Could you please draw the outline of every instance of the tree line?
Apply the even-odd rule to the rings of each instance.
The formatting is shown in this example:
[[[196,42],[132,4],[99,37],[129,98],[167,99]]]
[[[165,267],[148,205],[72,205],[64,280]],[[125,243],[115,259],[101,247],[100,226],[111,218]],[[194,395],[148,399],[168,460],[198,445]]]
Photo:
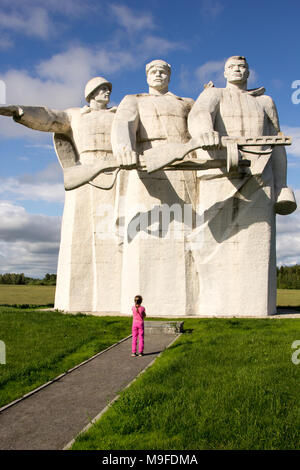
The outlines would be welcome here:
[[[43,279],[38,279],[25,276],[24,273],[16,274],[18,273],[6,273],[4,274],[0,274],[0,284],[5,284],[24,285],[28,284],[43,285],[56,285],[56,274],[51,274],[47,273]],[[277,288],[282,289],[300,289],[300,265],[296,265],[292,266],[282,266],[279,268],[277,268]]]
[[[25,276],[24,273],[6,273],[4,274],[0,274],[0,284],[5,284],[24,285],[28,284],[35,285],[56,285],[56,274],[51,274],[47,273],[43,279],[38,279]]]
[[[279,268],[277,268],[277,288],[284,289],[300,289],[300,265],[296,264],[298,265],[290,266],[282,266]]]

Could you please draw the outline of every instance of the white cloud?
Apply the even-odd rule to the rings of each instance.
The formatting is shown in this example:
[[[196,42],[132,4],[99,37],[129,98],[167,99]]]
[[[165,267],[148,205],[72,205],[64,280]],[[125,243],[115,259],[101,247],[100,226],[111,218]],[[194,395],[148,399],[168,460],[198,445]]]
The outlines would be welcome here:
[[[46,272],[56,272],[59,243],[61,221],[61,217],[48,216],[37,214],[29,214],[22,206],[11,204],[10,202],[0,201],[0,216],[1,220],[0,233],[0,270],[2,273],[9,272],[23,272],[29,276],[43,277]]]
[[[300,263],[300,190],[296,190],[295,194],[298,206],[297,210],[293,213],[287,216],[281,216],[277,215],[276,219],[277,221],[277,228],[276,226],[277,234],[276,240],[277,248],[277,265],[291,265]]]
[[[63,203],[65,194],[63,183],[62,171],[59,164],[56,162],[51,162],[45,169],[34,174],[24,174],[16,178],[0,178],[0,195],[4,195],[6,199],[9,197],[14,200],[18,201],[22,200],[33,201],[43,201],[53,203]]]
[[[224,69],[225,59],[217,61],[209,61],[202,65],[198,67],[195,71],[195,77],[198,82],[202,85],[212,80],[215,86],[225,86]]]
[[[213,82],[214,86],[219,87],[226,87],[226,80],[224,76],[224,66],[227,59],[225,58],[220,60],[214,60],[208,61],[198,67],[192,72],[185,67],[182,67],[181,72],[180,80],[181,84],[181,88],[187,92],[192,90],[201,93],[203,90],[204,85],[211,81]],[[248,85],[252,86],[256,83],[258,75],[254,69],[250,69],[250,73],[248,81]]]
[[[31,74],[26,70],[10,69],[0,77],[6,84],[7,103],[40,106],[46,106],[56,109],[64,109],[69,107],[80,106],[85,103],[84,94],[84,88],[87,81],[95,75],[110,75],[126,67],[137,66],[137,56],[129,51],[120,49],[107,49],[103,44],[92,48],[78,46],[74,46],[39,63]],[[30,130],[24,126],[17,125],[11,118],[1,118],[0,134],[5,138],[10,137],[23,137],[42,140],[41,132]]]
[[[202,0],[201,4],[202,12],[202,13],[207,20],[215,20],[218,15],[222,12],[225,7],[223,3],[223,6],[219,1],[211,0]]]
[[[52,23],[45,8],[38,7],[32,7],[32,8],[25,10],[20,9],[12,11],[7,11],[7,7],[0,10],[0,27],[2,30],[11,31],[18,33],[22,32],[23,35],[34,36],[43,39],[47,39],[53,27]]]
[[[155,54],[159,56],[160,54],[164,55],[173,50],[186,49],[186,47],[183,43],[179,42],[173,42],[161,37],[156,36],[148,35],[142,41],[139,46],[139,50],[146,54]]]
[[[138,13],[136,10],[135,12],[126,6],[118,4],[114,4],[110,6],[110,7],[115,18],[119,25],[123,27],[130,33],[140,31],[144,31],[148,29],[154,29],[155,27],[153,17],[151,13]]]
[[[300,157],[300,127],[296,127],[286,126],[282,125],[282,131],[283,131],[285,135],[292,137],[292,145],[288,147],[286,147],[287,153],[292,155],[296,157]]]

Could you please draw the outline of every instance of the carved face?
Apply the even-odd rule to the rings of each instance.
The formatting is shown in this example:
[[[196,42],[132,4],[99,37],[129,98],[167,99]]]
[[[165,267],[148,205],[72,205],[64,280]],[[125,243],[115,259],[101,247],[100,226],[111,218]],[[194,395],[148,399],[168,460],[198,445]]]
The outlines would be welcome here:
[[[149,86],[159,91],[164,89],[168,87],[168,85],[170,78],[168,71],[163,67],[159,66],[152,66],[148,72],[147,77],[147,82]]]
[[[232,59],[227,62],[227,63],[225,67],[224,75],[228,82],[231,83],[242,83],[246,81],[249,75],[249,71],[246,62],[242,59]]]
[[[101,85],[93,92],[91,96],[91,100],[93,99],[99,103],[105,103],[107,104],[109,102],[110,98],[111,91],[108,85],[104,84],[102,85]]]

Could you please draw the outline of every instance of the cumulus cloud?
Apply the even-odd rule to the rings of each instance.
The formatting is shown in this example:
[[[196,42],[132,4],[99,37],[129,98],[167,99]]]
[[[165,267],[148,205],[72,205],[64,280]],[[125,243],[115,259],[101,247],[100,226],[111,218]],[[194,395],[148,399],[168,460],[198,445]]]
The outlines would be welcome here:
[[[86,83],[92,76],[99,75],[111,75],[126,67],[136,66],[136,56],[131,52],[121,49],[108,49],[102,45],[91,48],[80,46],[72,46],[64,51],[38,63],[35,69],[31,72],[24,70],[10,69],[0,77],[6,84],[7,103],[11,103],[23,105],[46,106],[56,109],[64,109],[69,107],[80,106],[84,104],[84,88]],[[0,133],[3,138],[22,137],[41,140],[44,138],[39,131],[33,131],[24,126],[18,125],[10,118],[1,117]]]
[[[214,60],[208,61],[198,67],[192,72],[183,66],[181,69],[181,74],[180,78],[181,88],[186,92],[191,90],[195,91],[202,92],[204,85],[211,81],[213,82],[214,86],[219,87],[226,87],[226,80],[224,76],[224,66],[227,59],[228,58],[224,58],[220,60]],[[248,86],[250,87],[254,85],[257,81],[258,75],[254,69],[250,69],[250,73],[248,81]]]
[[[223,10],[225,7],[221,2],[214,0],[202,0],[201,5],[201,7],[202,13],[206,20],[215,20]]]
[[[150,12],[146,13],[139,13],[136,11],[131,10],[131,9],[124,5],[116,4],[110,5],[110,7],[115,18],[119,25],[123,27],[130,33],[138,31],[144,31],[148,29],[154,29],[155,26],[152,14]]]
[[[294,213],[287,216],[277,216],[277,236],[276,240],[277,246],[277,265],[292,265],[300,263],[300,190],[296,190],[295,193],[296,198],[298,207]]]
[[[300,127],[296,127],[286,126],[282,125],[282,132],[283,130],[284,134],[292,137],[292,145],[286,148],[288,154],[292,155],[296,157],[300,157]]]
[[[61,167],[56,161],[47,166],[44,170],[31,174],[24,174],[16,178],[0,178],[0,194],[7,199],[9,197],[16,201],[24,200],[31,201],[43,201],[53,203],[63,203],[65,193],[63,183],[63,179]]]
[[[47,216],[39,214],[30,214],[21,206],[13,204],[7,201],[0,201],[0,216],[1,220],[0,233],[0,269],[1,273],[10,272],[23,272],[28,275],[39,277],[48,272],[56,272],[60,233],[61,218],[56,216]]]
[[[18,33],[22,32],[22,35],[35,36],[41,39],[47,39],[53,27],[53,24],[48,15],[46,9],[39,7],[33,7],[27,10],[17,9],[11,11],[7,11],[7,7],[0,10],[0,30],[17,32]]]
[[[148,35],[142,41],[138,47],[145,54],[149,53],[150,55],[159,51],[159,55],[164,55],[168,53],[173,50],[186,49],[186,47],[183,43],[179,42],[170,41],[164,38],[156,36]]]

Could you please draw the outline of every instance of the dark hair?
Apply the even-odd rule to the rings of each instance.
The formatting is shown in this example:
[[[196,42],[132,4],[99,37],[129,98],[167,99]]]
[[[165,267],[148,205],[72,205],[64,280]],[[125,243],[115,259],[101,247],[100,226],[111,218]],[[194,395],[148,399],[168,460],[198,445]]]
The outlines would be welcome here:
[[[136,295],[134,299],[135,303],[137,303],[136,310],[136,311],[139,315],[139,306],[141,305],[142,301],[142,296],[140,295]]]

